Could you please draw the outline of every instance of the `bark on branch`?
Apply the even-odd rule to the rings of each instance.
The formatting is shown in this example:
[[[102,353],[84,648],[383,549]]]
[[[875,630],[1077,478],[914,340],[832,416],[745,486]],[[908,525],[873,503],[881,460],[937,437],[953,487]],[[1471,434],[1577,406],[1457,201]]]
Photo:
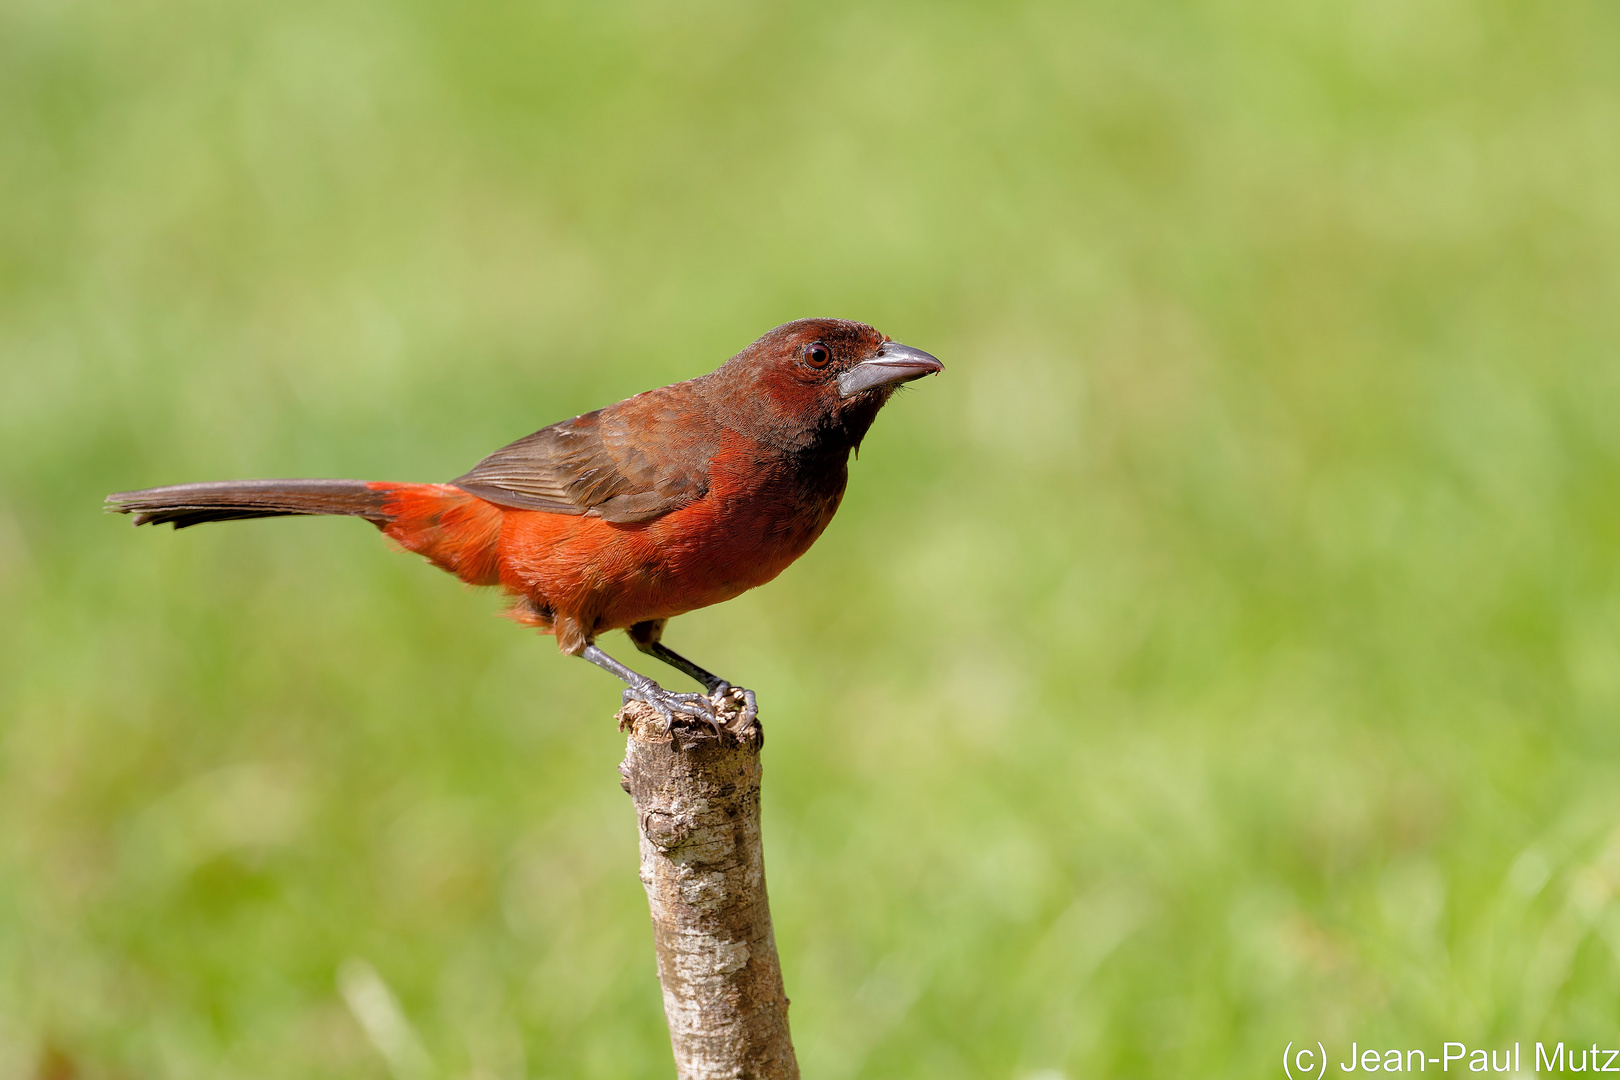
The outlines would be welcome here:
[[[761,730],[756,722],[739,734],[717,733],[706,724],[678,721],[673,730],[648,706],[633,702],[619,713],[620,729],[628,731],[626,758],[620,768],[624,786],[634,800],[639,822],[641,879],[648,894],[665,1009],[680,1080],[796,1080],[799,1075],[787,1024],[787,1008],[766,893],[760,830]]]

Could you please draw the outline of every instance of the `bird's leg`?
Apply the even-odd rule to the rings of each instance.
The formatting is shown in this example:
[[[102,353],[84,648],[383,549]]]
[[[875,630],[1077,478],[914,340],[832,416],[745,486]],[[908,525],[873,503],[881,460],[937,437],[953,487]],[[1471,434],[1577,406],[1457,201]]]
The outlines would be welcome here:
[[[631,626],[626,632],[639,650],[682,672],[704,686],[711,701],[718,703],[734,690],[729,682],[707,670],[661,643],[661,634],[666,620],[651,620]],[[743,700],[743,710],[733,726],[734,731],[743,730],[757,718],[757,703],[753,690],[738,687]]]
[[[710,695],[729,687],[729,683],[658,642],[649,644],[637,643],[638,649],[644,653],[654,657],[687,675],[703,685]]]
[[[641,651],[660,660],[693,678],[706,687],[710,700],[719,702],[734,689],[729,682],[717,676],[658,642],[644,646],[637,642]],[[745,729],[757,716],[758,711],[754,692],[746,688],[736,688],[743,697],[743,710],[734,726],[735,730]]]
[[[623,696],[624,704],[637,700],[651,706],[669,725],[673,725],[677,713],[710,723],[717,735],[723,730],[712,701],[704,694],[679,693],[666,690],[653,680],[627,667],[593,644],[586,644],[581,656],[621,679],[628,687]]]

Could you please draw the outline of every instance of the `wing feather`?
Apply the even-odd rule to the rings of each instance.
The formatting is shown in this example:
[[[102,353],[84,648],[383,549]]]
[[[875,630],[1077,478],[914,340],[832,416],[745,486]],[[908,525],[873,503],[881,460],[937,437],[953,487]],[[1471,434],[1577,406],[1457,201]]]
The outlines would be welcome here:
[[[546,427],[491,454],[452,484],[498,505],[563,514],[599,516],[613,522],[649,521],[690,503],[707,492],[709,462],[719,447],[720,427],[704,407],[693,380],[641,394],[609,407]]]

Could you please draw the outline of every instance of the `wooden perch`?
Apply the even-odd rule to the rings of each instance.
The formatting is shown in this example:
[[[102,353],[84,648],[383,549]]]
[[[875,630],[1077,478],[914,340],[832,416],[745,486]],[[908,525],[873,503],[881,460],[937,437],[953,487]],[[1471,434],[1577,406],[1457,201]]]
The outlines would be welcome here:
[[[633,701],[618,714],[621,730],[628,730],[627,751],[620,769],[624,788],[634,799],[639,825],[641,878],[648,896],[668,1026],[679,1080],[785,1080],[800,1077],[787,1024],[788,999],[785,995],[767,899],[760,828],[761,730],[756,721],[740,733],[717,732],[706,723],[678,718],[673,730],[651,707]]]

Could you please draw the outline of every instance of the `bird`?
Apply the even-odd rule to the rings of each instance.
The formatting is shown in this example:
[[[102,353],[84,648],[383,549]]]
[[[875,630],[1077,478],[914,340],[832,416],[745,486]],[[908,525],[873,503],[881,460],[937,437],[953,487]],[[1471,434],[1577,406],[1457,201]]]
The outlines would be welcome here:
[[[901,385],[944,369],[934,355],[900,343],[863,322],[816,317],[779,325],[705,375],[649,391],[542,428],[496,451],[447,484],[327,479],[245,480],[180,484],[111,494],[105,509],[133,516],[134,525],[171,523],[176,530],[207,522],[292,515],[342,515],[363,518],[400,546],[474,586],[497,586],[511,599],[506,615],[554,638],[561,653],[582,657],[624,681],[623,702],[644,701],[672,727],[680,716],[738,733],[758,717],[756,696],[680,655],[661,641],[669,618],[725,601],[772,580],[810,548],[832,520],[848,483],[848,464],[881,409]],[[705,694],[673,692],[602,650],[599,636],[624,629],[637,649],[698,681]]]

